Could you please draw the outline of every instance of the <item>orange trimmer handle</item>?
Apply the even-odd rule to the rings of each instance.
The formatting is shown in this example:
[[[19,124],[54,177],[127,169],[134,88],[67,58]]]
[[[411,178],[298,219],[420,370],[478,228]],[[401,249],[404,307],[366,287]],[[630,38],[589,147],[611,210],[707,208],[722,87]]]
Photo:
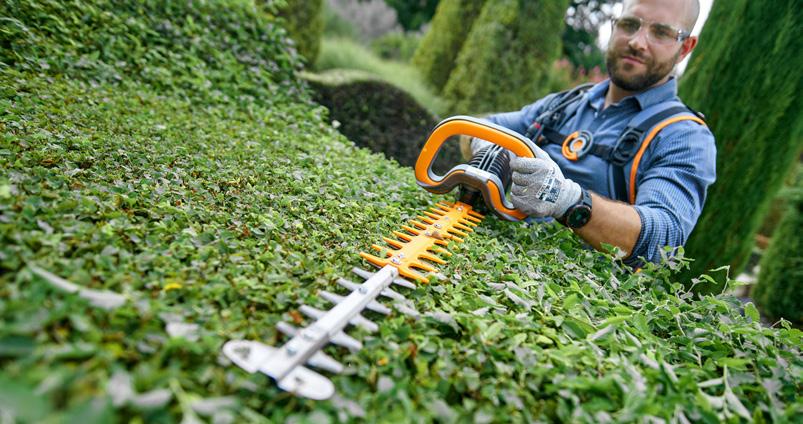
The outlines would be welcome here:
[[[465,135],[479,138],[498,145],[510,151],[518,157],[524,157],[535,158],[539,149],[530,140],[515,132],[487,121],[467,116],[456,116],[445,119],[434,128],[427,141],[423,147],[415,166],[415,173],[417,180],[425,185],[436,185],[444,178],[433,173],[432,166],[442,145],[449,137],[457,135]]]
[[[526,218],[526,214],[516,209],[505,198],[504,188],[498,177],[467,164],[461,164],[454,167],[443,176],[433,173],[432,166],[443,144],[450,136],[465,135],[480,138],[507,149],[517,156],[533,158],[545,155],[543,151],[534,145],[530,140],[515,132],[489,122],[466,116],[456,116],[447,119],[438,124],[430,135],[422,150],[416,163],[415,173],[418,184],[430,192],[441,194],[448,192],[458,185],[468,185],[480,191],[486,204],[495,214],[504,219],[512,221],[518,221]]]

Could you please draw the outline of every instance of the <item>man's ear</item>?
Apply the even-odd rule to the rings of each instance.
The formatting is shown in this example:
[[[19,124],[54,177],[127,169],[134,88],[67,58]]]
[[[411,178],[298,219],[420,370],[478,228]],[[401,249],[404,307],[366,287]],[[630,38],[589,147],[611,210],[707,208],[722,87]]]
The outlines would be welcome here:
[[[695,36],[691,36],[682,41],[681,49],[678,61],[681,61],[687,57],[693,50],[697,44],[699,38]]]

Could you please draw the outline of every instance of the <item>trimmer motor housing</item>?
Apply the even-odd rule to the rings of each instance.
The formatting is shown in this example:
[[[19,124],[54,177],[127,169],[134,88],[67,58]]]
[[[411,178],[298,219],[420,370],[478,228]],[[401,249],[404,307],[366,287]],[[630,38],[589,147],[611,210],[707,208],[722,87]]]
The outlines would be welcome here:
[[[500,146],[496,145],[490,145],[477,151],[468,163],[469,167],[480,171],[484,171],[491,174],[488,178],[496,177],[499,186],[502,187],[505,193],[509,190],[511,181],[510,160],[510,155],[508,151]],[[463,184],[459,188],[458,197],[459,201],[471,205],[480,213],[493,212],[493,206],[488,199],[484,197],[482,191],[471,185]]]

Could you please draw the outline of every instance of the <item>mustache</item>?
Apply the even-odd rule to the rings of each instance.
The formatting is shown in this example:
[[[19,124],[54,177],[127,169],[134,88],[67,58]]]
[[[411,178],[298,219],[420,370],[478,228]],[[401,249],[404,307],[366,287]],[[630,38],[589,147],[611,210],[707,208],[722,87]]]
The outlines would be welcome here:
[[[648,60],[646,56],[639,52],[628,46],[625,51],[620,54],[620,57],[629,56],[633,57],[641,61],[646,63]]]

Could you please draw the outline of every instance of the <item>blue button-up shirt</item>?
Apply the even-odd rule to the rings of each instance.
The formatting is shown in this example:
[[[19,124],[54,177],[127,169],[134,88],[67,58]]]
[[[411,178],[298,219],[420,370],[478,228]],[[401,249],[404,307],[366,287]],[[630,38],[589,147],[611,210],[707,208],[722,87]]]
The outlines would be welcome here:
[[[665,246],[683,246],[694,227],[703,207],[707,188],[715,179],[716,148],[713,135],[708,128],[692,121],[683,120],[665,127],[653,140],[643,155],[637,171],[636,182],[637,197],[634,206],[641,220],[641,231],[628,263],[635,264],[639,256],[653,262],[661,260],[660,250]],[[557,130],[566,135],[580,129],[592,132],[594,143],[613,146],[633,117],[641,111],[660,102],[678,101],[676,80],[672,77],[668,82],[624,99],[603,109],[605,97],[609,86],[609,80],[596,84],[583,97],[576,113]],[[587,155],[574,162],[562,156],[560,144],[549,144],[542,147],[558,165],[566,177],[576,182],[586,189],[609,198],[628,201],[619,194],[627,191],[615,188],[613,178],[614,166],[594,155]],[[487,118],[492,122],[523,134],[552,98],[553,94],[523,108],[519,111],[494,115]],[[625,166],[625,181],[629,187],[632,162]]]

